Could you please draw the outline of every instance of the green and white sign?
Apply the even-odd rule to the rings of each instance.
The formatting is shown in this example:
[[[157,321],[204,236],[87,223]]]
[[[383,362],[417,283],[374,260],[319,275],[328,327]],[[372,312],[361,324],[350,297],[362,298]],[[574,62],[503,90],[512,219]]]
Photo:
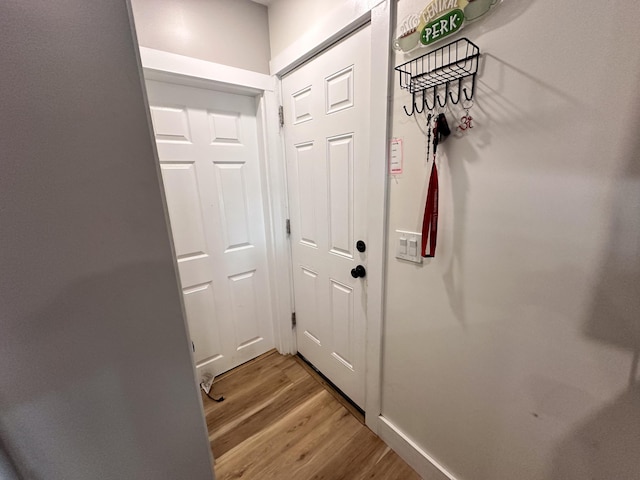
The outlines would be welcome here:
[[[448,11],[439,17],[427,24],[420,32],[420,43],[423,45],[429,45],[455,32],[461,28],[464,21],[464,14],[462,10],[458,9]]]
[[[476,20],[485,15],[500,0],[432,0],[421,12],[410,15],[401,22],[393,43],[395,49],[408,52],[419,46],[427,46],[435,43],[462,29],[465,24]]]

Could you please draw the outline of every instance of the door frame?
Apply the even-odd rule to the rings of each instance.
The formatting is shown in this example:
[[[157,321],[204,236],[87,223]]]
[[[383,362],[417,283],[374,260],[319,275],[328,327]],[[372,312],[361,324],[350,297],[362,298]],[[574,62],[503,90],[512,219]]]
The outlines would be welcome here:
[[[370,156],[368,185],[368,217],[367,248],[369,261],[367,267],[367,314],[365,374],[365,423],[377,435],[381,419],[382,373],[382,349],[384,309],[386,253],[387,199],[388,194],[387,175],[390,103],[392,99],[389,93],[393,75],[390,38],[394,11],[392,0],[374,0],[367,2],[359,2],[356,11],[349,14],[341,9],[334,11],[330,20],[323,23],[329,27],[321,31],[315,30],[271,61],[271,73],[278,78],[278,97],[282,103],[281,78],[294,69],[370,22],[371,28],[370,141]],[[282,132],[281,143],[284,147],[284,136]],[[279,193],[287,194],[286,188]],[[379,75],[372,72],[385,72]],[[285,251],[290,252],[288,244]]]
[[[292,283],[290,273],[290,258],[286,228],[286,219],[288,215],[288,206],[286,202],[286,173],[284,169],[284,155],[278,126],[278,114],[279,106],[276,90],[276,77],[145,47],[139,47],[142,66],[145,80],[153,80],[193,87],[251,96],[255,98],[257,110],[258,144],[262,190],[263,210],[265,219],[270,302],[273,324],[274,342],[278,351],[283,354],[295,353],[294,335],[291,326],[292,298]]]

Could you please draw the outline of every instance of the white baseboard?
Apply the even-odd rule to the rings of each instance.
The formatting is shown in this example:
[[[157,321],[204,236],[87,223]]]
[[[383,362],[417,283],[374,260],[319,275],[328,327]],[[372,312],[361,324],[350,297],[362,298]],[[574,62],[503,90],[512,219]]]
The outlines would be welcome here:
[[[422,449],[384,416],[380,415],[378,418],[378,435],[409,465],[425,480],[456,480],[456,478],[426,452]]]

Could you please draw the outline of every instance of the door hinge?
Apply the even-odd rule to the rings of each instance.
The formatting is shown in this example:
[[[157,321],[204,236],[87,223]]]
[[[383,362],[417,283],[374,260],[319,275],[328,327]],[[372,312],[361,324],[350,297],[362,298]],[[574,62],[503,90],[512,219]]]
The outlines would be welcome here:
[[[291,228],[290,219],[286,219],[286,231],[287,235],[290,235],[291,233]]]
[[[294,312],[292,312],[291,316],[291,320],[292,328],[296,326],[296,313]]]
[[[284,106],[280,105],[278,110],[280,127],[284,127],[284,114],[283,107]]]

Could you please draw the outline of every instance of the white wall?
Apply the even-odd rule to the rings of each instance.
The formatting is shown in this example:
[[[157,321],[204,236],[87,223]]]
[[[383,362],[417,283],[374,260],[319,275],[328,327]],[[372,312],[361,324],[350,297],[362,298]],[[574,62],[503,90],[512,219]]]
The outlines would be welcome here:
[[[638,19],[640,6],[632,2],[585,2],[578,0],[505,1],[490,17],[463,32],[479,45],[483,54],[475,107],[471,111],[476,127],[461,139],[451,138],[441,147],[440,168],[441,211],[437,257],[420,267],[397,260],[389,254],[383,368],[383,414],[460,480],[630,480],[640,478],[640,384],[636,375],[640,346],[640,194],[638,82],[640,76]],[[396,76],[392,135],[405,139],[405,173],[390,182],[389,242],[395,229],[420,230],[430,166],[424,163],[423,119],[407,118],[401,108],[411,97],[399,89]],[[398,19],[423,8],[425,0],[402,0],[398,5]],[[396,55],[396,65],[425,51],[410,56]]]
[[[0,476],[35,479],[212,479],[210,453],[193,367],[162,198],[157,165],[126,1],[88,2],[81,0],[3,2],[0,8],[0,112],[0,159],[0,381]]]
[[[270,72],[281,76],[337,41],[356,27],[364,24],[371,9],[383,0],[328,0],[320,2],[309,0],[275,0],[269,4],[269,28],[272,45],[271,51]]]
[[[335,9],[352,2],[351,0],[273,0],[268,7],[269,34],[272,58],[276,57],[310,30],[323,23],[323,19]]]
[[[268,74],[270,54],[267,10],[265,6],[246,0],[132,0],[139,45],[257,72]]]

